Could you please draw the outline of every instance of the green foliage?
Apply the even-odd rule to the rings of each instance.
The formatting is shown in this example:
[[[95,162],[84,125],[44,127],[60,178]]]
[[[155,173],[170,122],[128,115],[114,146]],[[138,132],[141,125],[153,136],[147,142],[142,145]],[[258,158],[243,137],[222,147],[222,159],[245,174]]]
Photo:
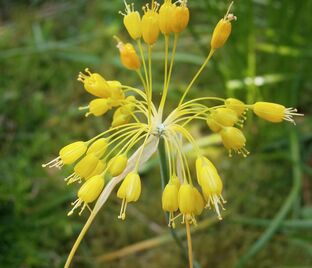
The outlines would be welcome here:
[[[54,157],[60,148],[73,140],[91,137],[108,126],[108,119],[95,119],[81,120],[85,117],[76,109],[90,100],[76,79],[78,72],[87,67],[104,74],[110,79],[118,79],[132,85],[139,84],[136,76],[121,68],[112,36],[116,33],[127,39],[118,10],[124,9],[122,1],[1,1],[0,8],[0,128],[0,267],[61,267],[86,217],[66,217],[71,201],[75,199],[77,187],[66,187],[62,179],[66,172],[46,171],[41,168],[41,164]],[[312,237],[302,226],[312,219],[311,146],[312,67],[310,63],[312,56],[312,23],[311,18],[312,2],[308,0],[297,1],[287,0],[247,0],[235,2],[235,13],[239,20],[233,24],[233,33],[227,45],[218,53],[190,93],[190,97],[205,95],[234,96],[251,103],[256,100],[274,101],[290,106],[296,106],[307,116],[298,122],[298,132],[293,132],[293,127],[286,124],[274,125],[253,118],[247,122],[249,133],[247,148],[253,153],[247,160],[237,157],[229,160],[222,148],[214,145],[207,149],[221,171],[225,186],[225,196],[228,201],[227,207],[230,213],[223,222],[203,232],[194,235],[194,250],[196,258],[203,267],[229,268],[239,264],[249,267],[309,266],[312,262],[311,245]],[[113,196],[95,222],[79,250],[74,267],[103,267],[93,257],[116,250],[121,247],[155,236],[162,232],[168,232],[160,204],[161,188],[159,167],[155,164],[147,167],[143,175],[144,179],[143,194],[139,203],[129,209],[129,215],[126,222],[117,221],[119,204]],[[213,27],[226,10],[227,1],[212,0],[190,1],[191,24],[179,42],[176,65],[173,72],[173,86],[169,93],[169,99],[176,100],[206,56]],[[177,246],[169,243],[162,247],[150,250],[136,256],[128,256],[104,267],[182,267],[186,263]],[[163,59],[158,56],[163,50],[162,41],[155,47],[154,62],[162,73]],[[197,125],[192,130],[199,139],[209,134],[205,125]],[[204,217],[213,217],[209,211]],[[297,182],[295,194],[292,187]],[[291,204],[287,201],[291,192]],[[280,214],[286,204],[287,210]],[[136,1],[136,7],[143,1]]]

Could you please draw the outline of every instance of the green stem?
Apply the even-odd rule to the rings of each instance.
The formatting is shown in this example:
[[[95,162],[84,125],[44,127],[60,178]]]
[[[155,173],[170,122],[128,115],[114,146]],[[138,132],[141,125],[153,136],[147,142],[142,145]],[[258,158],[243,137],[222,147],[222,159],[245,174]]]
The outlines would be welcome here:
[[[289,212],[290,211],[300,192],[301,184],[301,175],[300,157],[298,137],[296,130],[292,129],[289,136],[290,144],[290,152],[292,163],[293,186],[288,196],[283,205],[274,218],[271,223],[268,227],[260,237],[240,259],[237,264],[235,268],[241,268],[245,266],[247,262],[259,252],[270,240],[273,236],[278,230]]]

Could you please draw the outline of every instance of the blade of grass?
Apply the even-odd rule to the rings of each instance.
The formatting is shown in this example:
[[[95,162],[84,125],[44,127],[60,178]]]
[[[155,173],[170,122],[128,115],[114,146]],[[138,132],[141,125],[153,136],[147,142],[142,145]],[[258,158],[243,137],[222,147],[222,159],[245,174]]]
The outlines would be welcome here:
[[[293,204],[296,200],[300,190],[301,186],[301,175],[300,156],[299,149],[298,136],[295,129],[291,129],[289,138],[290,142],[290,153],[292,161],[292,167],[293,185],[291,190],[288,196],[280,210],[279,210],[269,226],[259,238],[242,257],[241,257],[236,265],[236,268],[241,268],[245,266],[249,260],[255,256],[270,240],[279,228],[284,220],[291,209]]]

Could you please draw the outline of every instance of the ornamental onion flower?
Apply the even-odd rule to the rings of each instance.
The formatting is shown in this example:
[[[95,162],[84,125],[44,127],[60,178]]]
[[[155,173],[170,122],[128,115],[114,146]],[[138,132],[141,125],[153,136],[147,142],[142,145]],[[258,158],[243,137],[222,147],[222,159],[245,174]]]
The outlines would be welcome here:
[[[127,81],[107,80],[100,74],[92,72],[87,68],[78,75],[78,80],[83,83],[84,89],[94,97],[88,105],[78,108],[87,111],[86,115],[109,116],[108,110],[112,110],[111,126],[89,140],[74,142],[62,148],[57,157],[43,166],[60,168],[64,165],[73,165],[73,173],[65,179],[69,184],[76,182],[83,183],[77,193],[78,198],[72,203],[73,207],[67,215],[72,215],[77,208],[82,206],[80,213],[87,207],[91,213],[66,262],[65,267],[69,267],[75,252],[84,235],[95,217],[116,186],[120,184],[116,196],[122,200],[119,218],[125,221],[127,205],[138,200],[141,193],[141,178],[137,170],[154,154],[158,147],[162,148],[166,156],[161,155],[162,162],[168,165],[168,177],[165,182],[161,200],[162,208],[169,217],[168,226],[174,228],[177,218],[185,225],[190,256],[189,265],[193,267],[192,258],[190,225],[197,222],[196,217],[204,213],[204,208],[212,208],[221,221],[225,202],[222,195],[224,185],[217,169],[211,161],[201,153],[198,143],[189,131],[189,125],[195,120],[206,122],[210,130],[220,136],[224,146],[231,156],[233,152],[248,157],[247,141],[243,131],[248,110],[252,110],[257,116],[271,122],[278,123],[284,120],[294,122],[293,117],[299,115],[296,109],[287,108],[280,104],[261,102],[247,104],[235,98],[224,98],[205,96],[198,98],[187,100],[189,92],[216,52],[227,42],[232,30],[231,21],[237,18],[231,13],[232,3],[225,16],[219,21],[212,34],[211,47],[203,64],[185,88],[179,101],[173,109],[169,111],[166,103],[168,92],[172,90],[171,81],[179,37],[188,24],[190,15],[186,0],[175,1],[165,0],[160,9],[157,1],[144,5],[142,15],[125,1],[126,10],[124,14],[123,22],[127,32],[136,44],[124,43],[116,37],[122,66],[131,71],[132,75],[137,75],[141,85],[137,87],[127,84]],[[159,85],[153,76],[152,46],[156,46],[160,31],[164,36],[164,70],[163,87],[157,89],[162,92],[159,104],[155,102],[154,87]],[[188,142],[197,156],[196,163],[196,177],[192,170],[183,147]],[[170,33],[174,33],[172,50],[169,54]],[[143,49],[141,38],[145,41],[146,49]],[[90,207],[95,200],[95,206]],[[152,179],[147,176],[145,180]]]

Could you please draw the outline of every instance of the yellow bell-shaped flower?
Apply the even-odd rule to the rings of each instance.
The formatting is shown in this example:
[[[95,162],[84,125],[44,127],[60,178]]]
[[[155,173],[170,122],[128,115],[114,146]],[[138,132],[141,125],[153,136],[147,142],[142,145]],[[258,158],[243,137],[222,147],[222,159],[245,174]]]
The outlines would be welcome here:
[[[193,187],[192,190],[193,190],[194,202],[195,206],[194,207],[194,214],[196,215],[200,215],[202,212],[204,208],[204,201],[202,196],[198,190],[197,188]]]
[[[88,108],[89,106],[89,112],[88,112],[84,115],[87,117],[92,114],[95,116],[101,116],[105,114],[106,112],[112,108],[111,100],[108,98],[98,98],[100,99],[95,99],[90,102]]]
[[[99,160],[98,163],[95,168],[88,177],[85,178],[85,180],[87,180],[93,177],[93,176],[100,175],[104,172],[106,165],[106,163],[101,160]]]
[[[237,99],[233,98],[229,98],[225,100],[225,106],[230,109],[231,109],[236,112],[237,116],[241,116],[245,112],[246,108],[244,103],[241,101]]]
[[[68,180],[68,184],[72,183],[76,181],[81,181],[82,178],[86,178],[93,172],[97,165],[99,161],[99,159],[93,154],[88,154],[78,162],[74,167],[74,175],[75,173],[74,177],[73,174],[65,179],[67,182]]]
[[[193,218],[192,216],[195,211],[195,201],[193,188],[194,187],[189,184],[184,182],[180,187],[178,195],[178,199],[179,209],[182,214],[183,214],[184,218],[184,220],[189,220],[189,219]]]
[[[233,150],[238,153],[240,154],[240,153],[245,157],[250,153],[245,149],[246,139],[242,131],[237,128],[233,127],[224,127],[220,132],[220,133],[224,147],[230,151],[230,157],[231,155],[231,150]]]
[[[114,107],[119,106],[121,101],[125,99],[125,95],[122,89],[122,86],[120,82],[118,81],[107,81],[108,85],[109,83],[110,91],[110,99],[112,107]]]
[[[106,151],[108,146],[108,140],[105,138],[100,138],[95,141],[88,147],[87,154],[91,154],[92,153],[99,158],[103,156],[103,155]]]
[[[142,29],[140,13],[134,10],[134,5],[132,4],[131,6],[125,2],[126,7],[125,14],[121,12],[120,12],[124,17],[123,22],[128,32],[132,39],[136,40],[142,37]]]
[[[88,74],[84,74],[80,72],[78,77],[78,81],[81,81],[84,85],[85,90],[91,94],[98,97],[105,98],[109,98],[110,94],[109,86],[107,82],[100,74],[96,73],[91,73],[87,67],[84,71]]]
[[[85,142],[81,141],[77,141],[77,142],[72,143],[64,147],[59,151],[59,155],[63,164],[71,164],[75,162],[77,160],[86,152],[87,148],[87,146]]]
[[[216,110],[212,112],[211,116],[219,125],[229,127],[235,126],[233,125],[238,122],[239,119],[235,111],[231,109],[227,108],[217,108]]]
[[[159,28],[161,32],[165,35],[169,35],[173,30],[172,28],[174,20],[175,19],[174,16],[175,5],[174,4],[173,5],[171,0],[165,0],[163,4],[161,6],[159,10]]]
[[[149,45],[153,45],[157,40],[158,39],[160,30],[159,25],[159,15],[157,11],[159,6],[156,2],[153,2],[153,5],[150,9],[149,6],[144,7],[144,13],[145,13],[142,18],[142,34],[144,42]]]
[[[274,103],[264,102],[256,102],[253,106],[253,110],[254,112],[257,116],[270,122],[277,123],[281,122],[284,120],[286,113],[286,107],[282,105]]]
[[[174,183],[170,182],[169,182],[164,189],[164,190],[162,194],[162,209],[165,211],[169,212],[173,212],[177,211],[179,207],[178,200],[178,195],[179,189]]]
[[[184,0],[179,2],[182,4],[179,6],[175,6],[173,10],[173,12],[172,29],[174,33],[180,33],[185,30],[189,22],[190,17],[190,13],[186,3],[188,1]]]
[[[89,208],[88,204],[95,201],[103,190],[105,184],[104,177],[102,176],[96,175],[98,176],[94,176],[85,182],[81,187],[78,192],[78,199],[74,202],[72,203],[73,207],[71,211],[67,214],[69,216],[73,214],[74,210],[83,204],[83,205],[79,213],[80,216],[81,214],[85,208],[86,207],[91,211],[90,206]]]
[[[218,133],[222,128],[223,127],[219,125],[213,117],[212,115],[209,115],[206,121],[207,124],[211,131],[216,132],[214,133]]]
[[[118,155],[112,158],[108,163],[108,172],[114,177],[115,177],[121,174],[125,169],[127,165],[128,161],[128,159],[126,155],[124,154],[120,155]]]
[[[141,192],[141,180],[139,174],[135,172],[130,172],[125,178],[119,188],[117,192],[117,197],[123,200],[120,212],[120,214],[117,218],[124,220],[126,215],[126,211],[127,205],[130,202],[135,202],[139,199]]]

